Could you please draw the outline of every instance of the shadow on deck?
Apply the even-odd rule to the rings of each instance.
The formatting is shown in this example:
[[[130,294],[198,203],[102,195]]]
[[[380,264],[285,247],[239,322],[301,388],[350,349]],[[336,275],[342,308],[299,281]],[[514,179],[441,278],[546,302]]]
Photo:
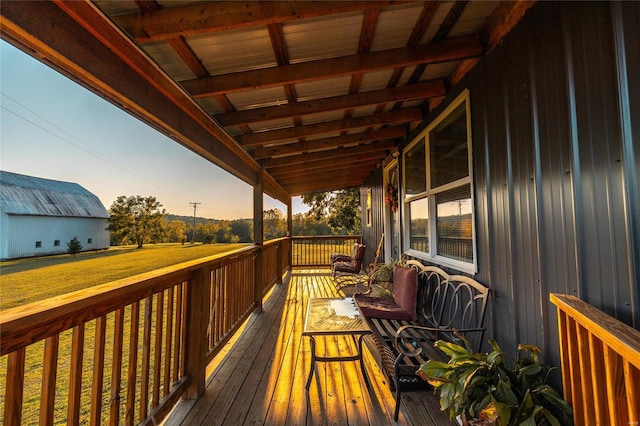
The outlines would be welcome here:
[[[450,425],[446,415],[439,411],[437,398],[429,391],[403,393],[400,417],[397,423],[393,421],[394,398],[386,379],[369,351],[365,349],[365,362],[372,387],[367,387],[358,362],[341,362],[319,363],[308,393],[304,387],[309,372],[311,355],[309,339],[301,336],[308,297],[338,297],[352,295],[355,286],[347,286],[337,291],[328,269],[295,269],[283,285],[277,285],[265,301],[263,312],[251,315],[243,327],[208,367],[206,392],[198,401],[181,401],[166,421],[166,425],[264,424],[275,425],[322,425],[326,424],[371,425],[401,424],[430,425]],[[322,342],[317,346],[331,355],[343,355],[355,351],[355,344],[351,339],[343,337],[327,337],[315,340]]]

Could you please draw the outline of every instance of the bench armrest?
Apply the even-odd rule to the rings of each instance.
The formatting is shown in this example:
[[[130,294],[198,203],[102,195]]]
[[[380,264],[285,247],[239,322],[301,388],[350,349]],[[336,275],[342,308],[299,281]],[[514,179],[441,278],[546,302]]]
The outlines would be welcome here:
[[[456,334],[460,333],[481,332],[487,331],[483,328],[470,328],[464,329],[431,327],[415,325],[405,325],[396,330],[394,346],[397,350],[404,355],[410,357],[416,357],[422,353],[422,348],[410,345],[413,349],[409,351],[406,349],[406,345],[402,344],[403,337],[401,335],[408,330],[415,330],[439,333],[447,332]],[[404,337],[416,341],[432,341],[433,339],[426,336],[413,335]]]

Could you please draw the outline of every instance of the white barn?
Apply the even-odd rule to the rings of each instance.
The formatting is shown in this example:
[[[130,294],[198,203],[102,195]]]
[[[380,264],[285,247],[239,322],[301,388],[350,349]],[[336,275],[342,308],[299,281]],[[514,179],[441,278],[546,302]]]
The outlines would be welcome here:
[[[76,235],[82,246],[82,251],[105,249],[109,247],[108,212],[99,198],[78,184],[23,175],[0,170],[0,259],[7,259],[65,253],[68,251],[67,243]]]

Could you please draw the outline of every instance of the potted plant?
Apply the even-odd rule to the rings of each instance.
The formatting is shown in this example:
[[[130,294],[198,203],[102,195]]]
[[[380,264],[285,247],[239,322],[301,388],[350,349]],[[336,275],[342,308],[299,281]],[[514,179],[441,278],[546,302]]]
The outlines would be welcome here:
[[[393,297],[393,290],[392,286],[393,276],[393,264],[379,264],[369,272],[369,291],[377,297]]]
[[[434,387],[435,392],[439,395],[441,410],[447,411],[451,419],[460,416],[464,424],[473,425],[498,425],[502,426],[525,425],[573,425],[573,415],[571,406],[546,382],[550,372],[554,369],[539,362],[540,349],[536,346],[523,344],[519,345],[516,359],[508,364],[509,357],[494,340],[489,341],[493,350],[489,353],[475,353],[460,345],[440,340],[434,344],[451,359],[448,363],[430,360],[421,365],[417,373]]]

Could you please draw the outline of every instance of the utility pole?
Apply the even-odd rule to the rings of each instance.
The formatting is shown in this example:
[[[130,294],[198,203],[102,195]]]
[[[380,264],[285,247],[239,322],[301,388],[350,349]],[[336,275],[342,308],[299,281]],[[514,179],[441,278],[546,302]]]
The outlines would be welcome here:
[[[197,205],[202,204],[199,202],[190,202],[189,204],[193,205],[194,212],[193,221],[192,238],[191,243],[193,244],[195,240],[195,236],[196,218],[196,213]]]

